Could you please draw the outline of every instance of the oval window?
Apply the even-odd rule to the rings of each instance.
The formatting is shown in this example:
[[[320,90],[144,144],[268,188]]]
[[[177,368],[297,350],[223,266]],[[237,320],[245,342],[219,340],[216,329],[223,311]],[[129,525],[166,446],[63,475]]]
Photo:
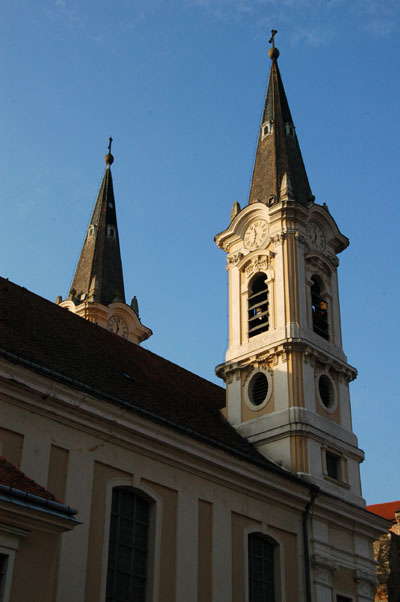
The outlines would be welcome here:
[[[257,406],[262,404],[265,400],[267,396],[268,392],[268,380],[266,376],[263,372],[259,372],[253,376],[250,382],[248,391],[250,402]]]
[[[322,402],[327,408],[331,408],[334,404],[335,401],[333,384],[330,378],[326,375],[321,375],[319,379],[319,395]]]

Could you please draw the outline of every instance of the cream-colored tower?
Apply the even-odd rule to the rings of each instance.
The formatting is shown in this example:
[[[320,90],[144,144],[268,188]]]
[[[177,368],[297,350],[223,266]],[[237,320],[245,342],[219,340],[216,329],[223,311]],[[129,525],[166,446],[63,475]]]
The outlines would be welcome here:
[[[279,51],[273,46],[269,52],[272,63],[248,206],[240,210],[238,203],[234,203],[229,227],[215,237],[216,244],[227,253],[227,267],[229,274],[229,344],[225,363],[216,368],[216,374],[225,380],[227,392],[226,415],[231,424],[264,454],[289,470],[305,476],[326,491],[354,503],[362,505],[359,465],[364,458],[352,429],[348,383],[356,377],[356,370],[349,365],[342,348],[337,269],[339,263],[337,255],[347,247],[349,241],[339,230],[327,207],[314,203],[277,63]]]
[[[120,336],[138,344],[150,337],[153,332],[141,323],[139,316],[138,303],[135,296],[130,305],[125,303],[124,285],[112,177],[110,167],[114,160],[111,150],[112,139],[110,137],[109,151],[105,158],[106,168],[85,239],[68,298],[63,301],[61,297],[57,297],[57,303],[76,314],[109,330]]]

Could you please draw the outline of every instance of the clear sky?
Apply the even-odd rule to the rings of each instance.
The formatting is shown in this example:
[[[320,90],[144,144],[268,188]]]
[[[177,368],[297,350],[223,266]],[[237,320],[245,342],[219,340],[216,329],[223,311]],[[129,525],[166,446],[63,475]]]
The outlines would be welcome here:
[[[399,454],[399,254],[399,53],[400,4],[395,0],[82,0],[3,0],[0,11],[1,65],[1,275],[50,300],[67,295],[103,172],[109,135],[113,136],[113,175],[127,299],[138,296],[142,321],[155,332],[145,347],[217,383],[213,368],[224,360],[227,336],[227,276],[224,253],[214,245],[213,236],[227,227],[233,201],[246,205],[270,60],[267,53],[270,29],[277,28],[276,44],[280,51],[280,67],[315,201],[327,203],[342,232],[352,240],[350,246],[340,257],[339,275],[344,350],[360,376],[351,386],[354,429],[367,456],[362,468],[363,492],[369,504],[400,499]]]

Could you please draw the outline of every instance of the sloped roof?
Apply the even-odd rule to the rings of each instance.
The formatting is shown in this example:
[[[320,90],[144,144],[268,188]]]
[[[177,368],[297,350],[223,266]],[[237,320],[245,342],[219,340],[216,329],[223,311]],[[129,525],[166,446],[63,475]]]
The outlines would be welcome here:
[[[284,470],[264,457],[224,419],[219,410],[225,405],[225,390],[155,354],[108,331],[50,302],[7,280],[0,277],[0,353],[8,360],[22,364],[53,379],[62,381],[75,388],[86,391],[109,402],[122,406],[131,411],[248,461],[261,465],[304,484],[304,480]]]
[[[110,164],[107,163],[103,178],[92,215],[89,228],[93,227],[90,236],[88,229],[71,287],[70,296],[81,300],[85,298],[107,305],[116,300],[125,302],[124,284],[119,242],[113,185]],[[108,230],[110,226],[115,236],[110,236]],[[106,155],[106,161],[110,155]]]
[[[371,512],[388,520],[395,521],[395,512],[400,510],[400,501],[394,501],[390,502],[371,505],[367,505],[366,509]]]
[[[0,456],[0,501],[15,505],[65,519],[76,524],[80,522],[73,516],[77,514],[77,510],[69,506],[58,501],[53,494],[30,478],[3,457]]]
[[[299,144],[277,62],[278,53],[273,54],[262,120],[262,124],[269,122],[272,126],[272,132],[264,136],[261,127],[259,135],[249,198],[249,204],[260,201],[268,204],[270,198],[274,197],[279,201],[283,176],[286,175],[290,182],[294,200],[305,205],[313,199]],[[291,126],[291,135],[286,130],[286,126]]]
[[[3,457],[0,456],[0,484],[28,493],[30,493],[45,499],[57,501],[55,496],[27,476],[21,471]]]

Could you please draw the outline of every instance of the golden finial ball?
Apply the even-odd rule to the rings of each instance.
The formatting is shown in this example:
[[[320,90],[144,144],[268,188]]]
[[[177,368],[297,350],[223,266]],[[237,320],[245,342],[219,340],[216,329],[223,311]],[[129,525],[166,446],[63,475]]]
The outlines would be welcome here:
[[[271,47],[268,52],[268,54],[271,60],[276,60],[279,56],[279,50],[275,47]]]
[[[107,153],[104,158],[105,162],[107,165],[111,165],[114,161],[114,158],[112,154],[111,153]]]

